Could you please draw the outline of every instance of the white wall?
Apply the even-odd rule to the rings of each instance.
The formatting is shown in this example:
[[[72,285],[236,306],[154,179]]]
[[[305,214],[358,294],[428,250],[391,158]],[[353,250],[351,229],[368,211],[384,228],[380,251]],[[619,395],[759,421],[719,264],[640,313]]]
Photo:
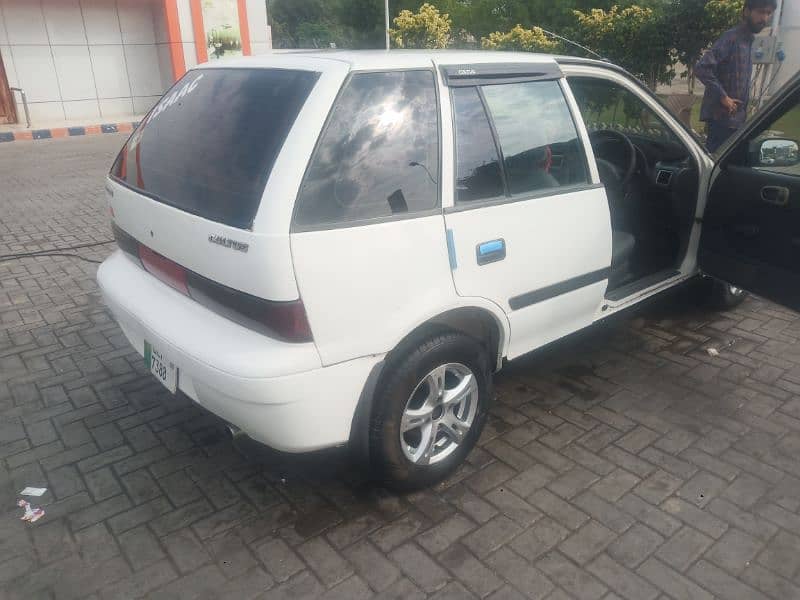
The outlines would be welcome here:
[[[800,70],[800,3],[796,0],[784,0],[782,4],[782,11],[779,32],[779,38],[782,43],[786,58],[775,78],[771,91],[774,93],[796,73]]]
[[[251,53],[254,55],[264,54],[270,52],[272,48],[271,31],[268,24],[266,2],[263,0],[247,0],[247,8],[248,24],[251,41]]]
[[[165,20],[160,0],[0,0],[0,50],[11,86],[26,89],[34,127],[36,122],[124,117],[144,113],[152,106],[172,80]],[[18,117],[22,120],[23,110],[16,93],[18,103]]]

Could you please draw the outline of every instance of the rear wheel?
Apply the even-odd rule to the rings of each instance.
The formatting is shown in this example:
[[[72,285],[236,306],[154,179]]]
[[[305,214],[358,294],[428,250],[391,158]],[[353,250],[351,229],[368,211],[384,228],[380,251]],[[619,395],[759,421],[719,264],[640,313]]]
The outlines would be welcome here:
[[[706,286],[705,293],[706,301],[710,307],[720,310],[726,310],[734,308],[742,303],[746,296],[746,292],[742,289],[733,285],[717,279],[709,279],[705,281]]]
[[[491,377],[488,354],[481,344],[469,337],[459,333],[445,333],[419,343],[390,365],[376,396],[370,435],[371,454],[378,477],[389,487],[402,490],[414,490],[431,485],[451,475],[476,443],[485,423],[490,397]]]

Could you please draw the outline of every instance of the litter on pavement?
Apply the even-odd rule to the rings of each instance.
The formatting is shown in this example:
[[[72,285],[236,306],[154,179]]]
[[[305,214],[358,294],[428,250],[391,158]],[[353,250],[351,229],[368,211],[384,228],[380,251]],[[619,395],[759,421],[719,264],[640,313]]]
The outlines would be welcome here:
[[[40,507],[32,507],[29,502],[21,499],[17,503],[18,506],[24,509],[25,512],[21,518],[24,521],[35,522],[45,515],[45,511]]]
[[[37,496],[35,497],[42,496],[47,490],[47,488],[27,487],[20,492],[21,495],[32,496]]]

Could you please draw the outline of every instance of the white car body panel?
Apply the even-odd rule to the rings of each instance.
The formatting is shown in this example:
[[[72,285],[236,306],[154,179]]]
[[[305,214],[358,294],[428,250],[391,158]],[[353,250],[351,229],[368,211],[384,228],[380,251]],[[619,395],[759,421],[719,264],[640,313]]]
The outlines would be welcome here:
[[[512,359],[553,340],[553,331],[570,332],[590,325],[603,300],[607,279],[597,285],[591,285],[553,299],[514,310],[509,306],[509,299],[563,282],[572,278],[608,268],[611,262],[611,232],[608,207],[604,189],[596,188],[447,213],[446,218],[447,226],[452,232],[458,262],[453,277],[459,294],[468,297],[483,297],[502,307],[508,314],[511,330],[508,358]],[[476,262],[476,247],[482,243],[498,239],[505,239],[506,259],[481,266]]]
[[[308,164],[342,84],[351,72],[431,68],[445,65],[510,62],[552,65],[554,58],[527,53],[394,51],[278,53],[217,61],[196,68],[277,68],[313,70],[321,76],[300,112],[276,160],[250,231],[226,226],[160,203],[108,178],[106,185],[116,224],[140,242],[182,266],[226,286],[270,301],[303,301],[315,341],[289,344],[257,333],[219,315],[158,280],[121,252],[114,253],[98,270],[98,280],[106,302],[136,351],[143,354],[145,339],[158,347],[179,368],[178,389],[259,441],[281,450],[299,452],[347,443],[358,401],[371,374],[404,337],[419,327],[456,308],[477,308],[492,316],[499,329],[498,365],[560,338],[695,275],[699,228],[696,223],[679,275],[616,302],[605,301],[606,279],[512,310],[508,300],[610,267],[612,246],[608,204],[575,99],[563,79],[561,85],[586,152],[591,183],[582,188],[462,210],[454,205],[454,135],[449,92],[436,68],[440,116],[440,210],[365,223],[291,233],[294,203]],[[607,78],[631,90],[668,123],[690,151],[702,171],[696,216],[702,216],[712,161],[666,111],[623,76],[598,66],[563,64],[563,73]],[[478,244],[501,238],[505,240],[506,259],[479,267],[475,258]],[[209,243],[209,235],[220,235],[249,245],[247,253]],[[452,250],[448,251],[448,230],[452,231]]]
[[[349,437],[352,419],[363,385],[372,369],[383,358],[379,354],[323,369],[314,343],[290,344],[271,339],[247,329],[211,311],[151,276],[118,250],[98,269],[98,281],[106,303],[128,339],[139,354],[143,355],[145,339],[159,349],[178,369],[178,386],[181,391],[200,404],[244,431],[250,436],[277,449],[291,452],[312,450],[346,443]]]

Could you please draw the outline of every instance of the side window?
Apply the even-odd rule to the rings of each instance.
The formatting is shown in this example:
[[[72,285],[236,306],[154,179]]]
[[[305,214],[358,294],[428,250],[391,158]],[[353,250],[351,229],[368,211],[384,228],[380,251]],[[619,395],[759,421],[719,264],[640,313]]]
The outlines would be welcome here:
[[[786,175],[800,176],[800,93],[789,104],[788,109],[783,110],[778,118],[767,124],[765,128],[748,143],[748,164],[760,170]]]
[[[637,96],[627,89],[611,81],[589,77],[570,77],[568,80],[589,132],[608,129],[658,142],[681,143],[668,126]]]
[[[434,209],[438,204],[439,152],[438,111],[433,74],[429,71],[396,71],[391,72],[355,74],[347,81],[336,102],[311,161],[299,193],[295,215],[295,224],[304,227],[332,225]]]
[[[456,204],[496,198],[505,196],[500,160],[487,116],[477,88],[453,88],[452,93],[456,134]]]
[[[540,81],[482,86],[482,91],[499,139],[509,191],[512,195],[520,195],[547,189],[588,183],[585,155],[564,95],[557,81]]]

